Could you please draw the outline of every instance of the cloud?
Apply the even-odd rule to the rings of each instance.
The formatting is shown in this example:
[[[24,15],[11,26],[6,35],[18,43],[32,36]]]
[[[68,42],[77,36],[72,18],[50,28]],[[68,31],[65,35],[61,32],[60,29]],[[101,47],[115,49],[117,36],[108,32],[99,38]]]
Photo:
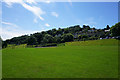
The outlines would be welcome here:
[[[2,21],[1,23],[4,25],[8,25],[14,27],[18,27],[18,26],[12,23]]]
[[[69,4],[72,6],[72,1],[70,0],[68,0]]]
[[[8,6],[12,6],[12,4],[17,3],[21,5],[26,9],[29,11],[31,11],[34,15],[38,17],[39,19],[44,20],[44,18],[40,16],[44,14],[45,14],[45,10],[44,12],[40,7],[34,6],[32,4],[36,4],[35,0],[27,0],[26,2],[22,0],[3,0],[3,2],[5,2]],[[28,5],[27,3],[28,3],[32,5]]]
[[[24,1],[22,0],[4,0],[1,2],[5,2],[8,6],[6,7],[11,7],[13,5],[11,4],[18,3],[22,3]]]
[[[35,6],[30,6],[24,3],[22,3],[22,6],[33,13],[35,15],[41,19],[42,20],[44,20],[44,18],[40,16],[46,13],[40,8]]]
[[[44,2],[49,3],[50,3],[50,0],[48,0]]]
[[[18,37],[19,36],[24,35],[27,34],[25,35],[30,34],[35,32],[37,31],[27,30],[21,29],[19,26],[13,23],[7,22],[2,22],[2,27],[0,27],[0,34],[3,40],[10,39],[14,37]]]
[[[34,18],[34,23],[38,23],[37,18]]]
[[[51,16],[52,15],[56,17],[60,16],[55,12],[51,12]]]
[[[26,0],[27,3],[31,4],[35,3],[33,4],[37,4],[35,0]]]
[[[50,26],[47,22],[45,25],[45,26],[49,27]]]

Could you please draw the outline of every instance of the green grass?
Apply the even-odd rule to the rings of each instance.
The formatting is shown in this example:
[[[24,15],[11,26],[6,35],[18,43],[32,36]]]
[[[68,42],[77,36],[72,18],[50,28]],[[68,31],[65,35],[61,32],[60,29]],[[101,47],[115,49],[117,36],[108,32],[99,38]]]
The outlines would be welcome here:
[[[104,39],[100,40],[94,40],[82,41],[70,42],[66,42],[66,46],[113,46],[118,45],[118,40],[114,39]]]
[[[3,78],[117,78],[118,76],[118,48],[117,41],[112,39],[107,41],[110,44],[116,43],[113,45],[100,45],[96,46],[98,41],[94,41],[96,45],[88,46],[83,46],[79,45],[75,46],[67,45],[70,44],[72,43],[67,43],[66,42],[67,46],[47,48],[17,48],[13,49],[7,48],[2,50],[3,66],[3,75],[2,73]],[[78,44],[80,42],[74,42],[74,44]],[[82,44],[87,44],[84,42],[82,42]],[[88,43],[90,44],[91,42],[89,41]]]
[[[2,50],[0,48],[0,79],[2,79]]]

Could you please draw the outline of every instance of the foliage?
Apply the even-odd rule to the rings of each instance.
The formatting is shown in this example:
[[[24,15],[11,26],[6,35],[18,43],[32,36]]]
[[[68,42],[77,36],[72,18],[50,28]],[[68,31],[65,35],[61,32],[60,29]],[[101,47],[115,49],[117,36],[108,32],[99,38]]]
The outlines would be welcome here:
[[[43,41],[41,42],[46,43],[51,43],[55,42],[55,41],[54,37],[48,34],[45,34],[44,38],[43,36]]]
[[[36,45],[37,44],[37,40],[34,36],[30,36],[28,39],[27,45]]]
[[[61,44],[57,44],[57,46],[65,46],[65,43],[59,43]]]
[[[20,45],[18,44],[23,44],[27,43],[28,37],[30,36],[26,35],[22,35],[24,36],[15,37],[11,39],[6,40],[7,43],[10,44],[15,44]]]
[[[110,29],[109,25],[107,25],[106,29],[108,29],[106,30]]]
[[[40,44],[42,40],[43,36],[41,33],[34,33],[33,35],[37,40],[38,44]]]
[[[74,38],[72,34],[70,33],[62,35],[62,42],[66,42],[73,41]]]
[[[56,43],[61,43],[62,41],[61,42],[61,37],[56,37]]]
[[[89,25],[83,25],[83,29],[85,29],[90,30],[90,29]]]
[[[8,44],[6,43],[8,42],[4,41],[2,43],[2,48],[6,48]]]
[[[82,35],[78,35],[78,39],[81,40],[82,39]]]
[[[2,41],[3,41],[1,37],[0,38],[0,50],[2,47]]]
[[[117,23],[111,27],[111,32],[112,36],[120,36],[120,22]]]

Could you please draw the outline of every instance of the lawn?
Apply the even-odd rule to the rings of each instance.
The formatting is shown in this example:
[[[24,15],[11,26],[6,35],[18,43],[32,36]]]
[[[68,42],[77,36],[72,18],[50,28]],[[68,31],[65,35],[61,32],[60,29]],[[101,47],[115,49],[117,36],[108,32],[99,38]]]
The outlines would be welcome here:
[[[82,43],[80,42],[73,42],[66,43],[66,46],[59,47],[43,48],[14,48],[16,49],[7,48],[2,50],[2,67],[3,69],[2,74],[3,78],[117,78],[118,76],[118,49],[117,40],[109,39],[111,40],[102,40],[94,41],[91,43],[91,41],[87,41],[87,43],[83,41]],[[97,42],[101,42],[101,44],[97,44]],[[82,45],[85,44],[89,44],[89,46],[87,45]],[[80,44],[78,45],[72,45],[74,44]],[[91,44],[95,43],[96,44],[92,45]]]

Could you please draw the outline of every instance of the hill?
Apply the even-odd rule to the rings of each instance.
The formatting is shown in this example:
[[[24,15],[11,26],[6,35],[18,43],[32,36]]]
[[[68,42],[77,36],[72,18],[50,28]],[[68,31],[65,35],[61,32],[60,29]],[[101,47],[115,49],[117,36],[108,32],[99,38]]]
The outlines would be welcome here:
[[[7,48],[2,50],[2,77],[5,78],[118,78],[118,47],[117,43],[118,41],[114,39],[109,39],[107,40],[100,40],[88,41],[72,42],[68,42],[66,46],[59,47],[43,48],[22,48],[23,45],[19,46],[19,48]]]
[[[118,42],[120,42],[119,40],[113,39],[104,39],[100,40],[94,40],[82,41],[68,42],[65,43],[66,46],[114,46],[118,45]]]

